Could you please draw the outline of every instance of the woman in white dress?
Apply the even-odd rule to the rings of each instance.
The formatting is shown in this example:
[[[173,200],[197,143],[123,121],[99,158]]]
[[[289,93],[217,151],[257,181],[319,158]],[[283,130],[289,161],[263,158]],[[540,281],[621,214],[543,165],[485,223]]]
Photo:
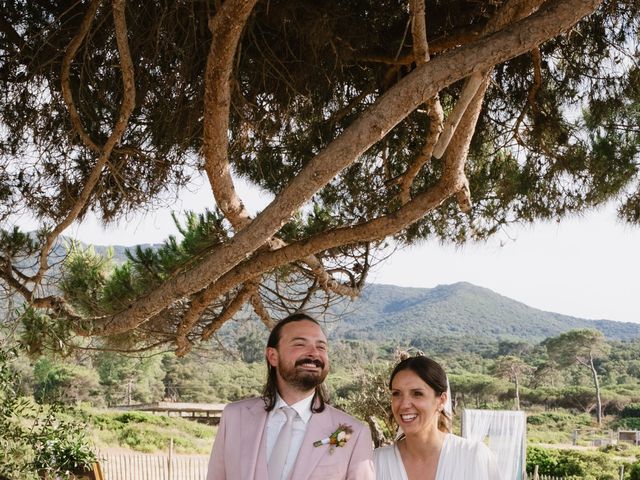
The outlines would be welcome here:
[[[450,433],[450,419],[444,410],[448,399],[446,374],[438,363],[424,356],[415,356],[401,361],[393,370],[389,384],[393,417],[403,432],[402,436],[392,445],[376,449],[373,453],[377,480],[501,480],[493,454],[485,444],[468,440],[454,435]]]

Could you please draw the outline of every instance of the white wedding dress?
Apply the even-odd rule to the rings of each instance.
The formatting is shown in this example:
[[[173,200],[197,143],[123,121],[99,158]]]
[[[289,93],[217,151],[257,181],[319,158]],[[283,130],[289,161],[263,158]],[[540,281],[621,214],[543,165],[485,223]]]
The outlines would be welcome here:
[[[472,441],[449,433],[444,440],[437,467],[436,480],[502,480],[493,454],[484,443]],[[395,444],[374,450],[374,463],[377,480],[408,480],[399,450]]]

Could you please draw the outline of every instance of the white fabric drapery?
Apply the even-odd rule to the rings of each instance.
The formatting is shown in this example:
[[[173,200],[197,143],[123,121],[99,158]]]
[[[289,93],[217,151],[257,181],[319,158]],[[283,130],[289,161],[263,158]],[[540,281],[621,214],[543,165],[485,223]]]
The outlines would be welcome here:
[[[465,409],[462,416],[462,436],[475,441],[484,441],[494,453],[500,470],[503,476],[503,480],[523,480],[526,469],[526,417],[523,411],[502,411]]]

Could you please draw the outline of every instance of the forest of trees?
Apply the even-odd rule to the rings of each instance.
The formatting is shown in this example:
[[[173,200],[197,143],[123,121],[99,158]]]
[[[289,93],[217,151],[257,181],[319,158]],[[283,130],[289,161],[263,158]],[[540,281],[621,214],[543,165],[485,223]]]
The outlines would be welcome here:
[[[482,352],[471,352],[456,345],[432,356],[443,363],[450,376],[454,405],[458,408],[520,408],[530,410],[570,409],[592,415],[595,422],[600,414],[606,418],[617,418],[627,405],[640,402],[640,339],[628,341],[605,341],[599,332],[592,330],[574,330],[537,344],[521,342],[502,342],[484,345]],[[86,403],[100,407],[152,402],[161,400],[195,402],[228,402],[260,394],[266,374],[263,356],[266,330],[255,323],[251,328],[240,328],[227,338],[225,350],[195,352],[182,358],[170,352],[159,352],[139,358],[111,352],[77,353],[66,359],[43,356],[31,361],[24,355],[13,364],[22,379],[18,390],[25,395],[32,395],[40,402],[62,401],[68,404]],[[364,390],[371,375],[386,376],[399,351],[418,352],[416,348],[405,345],[337,340],[332,342],[333,373],[328,380],[335,403],[347,405]],[[593,352],[593,364],[598,380],[597,390],[594,384],[594,373],[582,363],[582,352],[557,362],[557,350],[573,351],[584,336],[600,338],[600,343],[591,342],[585,356]],[[627,418],[621,425],[631,428],[640,428],[640,418]]]

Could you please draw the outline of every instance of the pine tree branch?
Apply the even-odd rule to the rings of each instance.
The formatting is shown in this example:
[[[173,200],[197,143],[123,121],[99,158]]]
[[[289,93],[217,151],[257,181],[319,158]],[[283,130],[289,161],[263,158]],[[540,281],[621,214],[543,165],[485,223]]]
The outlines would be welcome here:
[[[235,190],[228,160],[228,124],[231,100],[231,79],[235,54],[242,31],[256,1],[226,2],[209,24],[213,37],[208,59],[205,86],[204,154],[206,159],[205,168],[218,206],[237,232],[246,227],[252,220]],[[326,272],[322,271],[320,261],[309,257],[310,266],[323,279],[322,283],[330,288],[336,288],[346,292],[338,283],[327,278]],[[188,322],[196,319],[199,315],[198,311],[202,309],[200,302],[180,326],[178,340],[181,344],[188,330]],[[283,244],[272,244],[270,248],[280,248]]]
[[[275,326],[275,322],[274,320],[265,306],[259,293],[256,288],[256,292],[251,296],[250,301],[255,313],[260,319],[267,329],[271,330]]]
[[[464,171],[464,167],[471,142],[479,116],[484,98],[489,82],[489,75],[484,75],[483,82],[479,86],[474,97],[471,101],[466,109],[446,152],[445,156],[463,157],[458,159],[457,163],[459,170],[457,173],[462,182],[462,188],[456,192],[456,198],[461,210],[466,213],[471,210],[472,204],[468,180]]]
[[[413,53],[415,61],[417,65],[422,65],[428,62],[430,58],[427,37],[425,0],[410,0],[411,28],[413,43]]]
[[[264,273],[280,265],[292,263],[325,250],[362,241],[375,241],[397,232],[423,217],[427,213],[435,208],[452,195],[459,193],[464,187],[467,181],[464,172],[464,167],[471,138],[468,132],[476,123],[488,81],[486,81],[470,109],[465,114],[461,122],[461,127],[456,133],[444,159],[445,165],[443,176],[437,185],[417,196],[392,215],[388,215],[357,225],[338,229],[320,234],[303,241],[292,243],[277,250],[265,251],[239,266],[211,286],[206,293],[211,300],[224,293],[225,288],[236,285],[256,275]],[[217,330],[222,324],[217,318],[208,328]]]
[[[429,127],[424,145],[415,161],[409,167],[403,175],[401,179],[400,192],[400,199],[402,204],[406,204],[410,199],[410,190],[417,175],[424,165],[430,161],[435,147],[443,129],[443,125],[444,113],[437,93],[433,98],[429,99],[426,103],[429,121]],[[426,33],[425,10],[425,5],[424,0],[411,0],[412,24],[412,30],[414,50],[414,55],[418,66],[426,63],[430,60],[429,49]]]
[[[79,49],[87,35],[98,10],[100,4],[100,0],[92,0],[83,19],[78,31],[69,44],[65,52],[62,63],[61,76],[61,88],[63,99],[65,103],[73,129],[88,149],[98,154],[101,154],[101,149],[90,137],[84,128],[78,112],[76,108],[70,84],[70,69]]]
[[[463,46],[478,40],[482,34],[483,27],[473,26],[466,27],[450,32],[447,36],[434,39],[429,42],[429,50],[432,54],[441,53],[447,50],[458,47]],[[396,58],[365,51],[359,51],[354,55],[358,62],[380,63],[397,66],[408,66],[416,62],[416,60],[413,52],[408,54],[402,55]]]
[[[242,32],[257,0],[226,0],[208,24],[212,34],[212,40],[207,61],[205,76],[203,143],[204,166],[218,206],[225,216],[229,220],[236,231],[240,230],[250,223],[250,217],[235,189],[231,175],[228,157],[228,136],[231,99],[231,81],[234,61]]]
[[[25,285],[13,276],[11,264],[4,259],[0,257],[0,263],[6,267],[0,270],[0,279],[4,280],[10,288],[14,290],[24,297],[28,302],[32,296],[32,291],[28,289]]]
[[[469,104],[474,97],[484,79],[479,73],[475,73],[466,80],[461,94],[453,110],[446,119],[443,131],[434,149],[433,154],[434,158],[441,158],[445,151],[458,124]],[[508,0],[500,9],[487,23],[482,33],[482,37],[491,35],[499,31],[508,25],[527,17],[536,11],[545,0]]]
[[[541,70],[542,66],[542,62],[540,49],[537,47],[529,51],[532,58],[534,81],[528,93],[527,99],[527,103],[521,112],[515,123],[513,130],[515,135],[519,137],[519,129],[529,107],[536,116],[539,110],[536,97],[539,90],[542,84],[542,75]]]
[[[205,328],[202,333],[202,339],[205,341],[215,334],[220,327],[227,321],[231,319],[242,307],[256,291],[257,285],[251,282],[247,282],[247,283],[234,298],[228,306],[216,318],[216,319]],[[175,353],[179,356],[182,354],[179,348]]]
[[[46,237],[39,256],[39,269],[33,279],[35,288],[39,284],[48,268],[48,255],[55,241],[64,230],[75,220],[86,205],[98,182],[104,167],[117,143],[121,140],[135,105],[135,95],[134,70],[128,43],[124,0],[113,0],[113,14],[117,45],[120,56],[120,68],[122,73],[123,91],[123,98],[118,118],[109,137],[104,145],[100,150],[100,155],[84,185],[75,203],[66,216]]]

